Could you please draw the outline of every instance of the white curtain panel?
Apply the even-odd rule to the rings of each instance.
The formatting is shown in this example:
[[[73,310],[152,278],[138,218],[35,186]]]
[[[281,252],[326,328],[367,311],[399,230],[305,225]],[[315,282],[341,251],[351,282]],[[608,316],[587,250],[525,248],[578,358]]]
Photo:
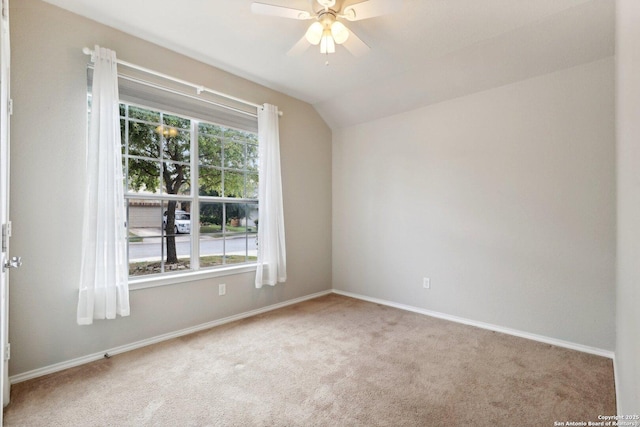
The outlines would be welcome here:
[[[255,283],[257,288],[267,285],[274,286],[277,282],[286,282],[286,256],[283,205],[280,160],[279,137],[279,116],[277,107],[269,104],[264,104],[263,108],[258,109],[259,172],[259,211],[258,234],[258,264]]]
[[[87,181],[84,208],[82,265],[77,318],[78,325],[92,324],[93,319],[113,319],[117,315],[129,316],[128,268],[126,254],[126,215],[124,203],[120,126],[119,121],[119,103],[116,53],[111,50],[95,46],[93,58],[94,69],[86,169]]]

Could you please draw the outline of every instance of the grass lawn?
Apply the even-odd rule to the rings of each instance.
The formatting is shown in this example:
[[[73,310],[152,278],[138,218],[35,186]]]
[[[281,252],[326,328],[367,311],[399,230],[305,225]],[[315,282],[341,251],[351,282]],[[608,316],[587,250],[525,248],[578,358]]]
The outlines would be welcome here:
[[[204,225],[200,227],[200,233],[203,234],[217,233],[221,232],[221,225],[210,224],[212,225]],[[243,232],[243,233],[247,231],[246,227],[242,226],[234,227],[227,225],[225,230],[228,232]],[[249,232],[255,232],[254,227],[249,227]]]

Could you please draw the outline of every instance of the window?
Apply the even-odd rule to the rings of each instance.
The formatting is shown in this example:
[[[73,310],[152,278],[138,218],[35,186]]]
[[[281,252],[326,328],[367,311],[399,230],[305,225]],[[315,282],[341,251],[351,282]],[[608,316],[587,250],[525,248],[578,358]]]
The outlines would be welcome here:
[[[256,132],[240,130],[129,103],[120,103],[120,115],[125,193],[127,212],[129,273],[131,278],[217,268],[230,265],[255,262],[257,257],[258,197],[258,141]]]

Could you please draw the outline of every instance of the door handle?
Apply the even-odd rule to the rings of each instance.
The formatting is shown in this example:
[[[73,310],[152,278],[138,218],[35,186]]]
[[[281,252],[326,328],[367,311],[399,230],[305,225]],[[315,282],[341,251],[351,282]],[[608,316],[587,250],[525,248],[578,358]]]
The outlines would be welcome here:
[[[9,268],[18,268],[22,265],[22,261],[21,257],[15,256],[17,257],[12,257],[11,259],[7,260],[3,266],[3,271],[4,271]]]

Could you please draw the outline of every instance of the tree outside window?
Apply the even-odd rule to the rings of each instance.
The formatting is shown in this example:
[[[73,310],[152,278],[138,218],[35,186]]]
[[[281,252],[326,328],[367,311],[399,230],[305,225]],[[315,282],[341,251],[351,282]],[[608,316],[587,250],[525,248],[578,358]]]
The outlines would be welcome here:
[[[254,133],[237,130],[131,105],[120,104],[123,155],[128,213],[130,275],[162,273],[175,270],[193,269],[194,264],[206,268],[233,263],[254,261],[255,237],[257,230],[258,151],[257,137]],[[190,244],[194,234],[199,238],[198,246]],[[198,227],[196,234],[190,226]],[[200,206],[194,213],[193,206]]]

